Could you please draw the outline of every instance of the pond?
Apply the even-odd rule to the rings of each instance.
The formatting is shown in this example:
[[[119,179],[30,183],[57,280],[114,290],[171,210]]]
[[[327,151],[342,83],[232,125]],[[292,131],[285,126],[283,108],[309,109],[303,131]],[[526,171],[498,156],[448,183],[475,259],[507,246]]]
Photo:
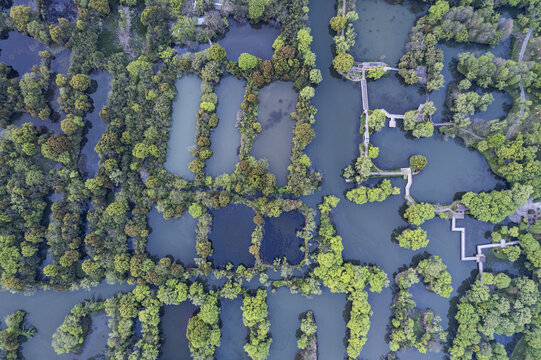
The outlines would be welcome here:
[[[293,84],[289,82],[277,81],[268,85],[259,92],[260,103],[258,109],[259,118],[262,128],[262,132],[257,135],[253,144],[252,155],[257,159],[266,158],[269,163],[269,169],[276,177],[276,182],[278,186],[282,186],[286,184],[286,179],[288,172],[289,159],[291,155],[292,143],[292,132],[295,124],[290,117],[290,113],[295,111],[295,107],[297,102],[297,94],[293,88]]]
[[[240,145],[240,132],[236,126],[237,114],[240,110],[240,105],[244,97],[245,87],[246,83],[233,77],[227,77],[222,79],[219,85],[215,88],[215,92],[218,97],[217,115],[219,119],[219,125],[211,132],[211,147],[213,154],[206,162],[206,168],[207,174],[216,177],[225,173],[231,173],[235,170],[235,166],[238,161],[238,149]]]
[[[222,322],[222,334],[221,345],[216,350],[216,359],[225,359],[248,360],[250,359],[243,348],[248,330],[243,324],[241,307],[243,304],[243,300],[238,298],[234,300],[230,300],[222,299],[221,304],[221,309],[220,318]]]
[[[251,244],[251,235],[255,227],[253,220],[255,213],[251,208],[243,205],[228,205],[227,207],[211,211],[213,218],[212,230],[209,235],[214,252],[212,258],[213,264],[218,267],[222,267],[229,262],[236,266],[243,264],[251,267],[255,261],[254,256],[248,252]]]
[[[186,301],[178,305],[167,305],[163,307],[163,315],[161,316],[160,329],[161,335],[164,339],[163,343],[160,348],[161,354],[159,359],[163,360],[176,359],[190,359],[190,355],[186,331],[189,320],[197,309],[190,301]]]
[[[409,33],[417,18],[424,15],[424,11],[429,6],[418,1],[406,0],[400,5],[395,5],[390,2],[383,0],[356,0],[356,10],[359,15],[359,19],[353,22],[354,28],[357,34],[355,46],[352,49],[351,53],[357,61],[382,61],[394,67],[398,62],[404,52],[404,47],[409,40]]]
[[[92,316],[91,330],[85,339],[81,352],[77,354],[64,354],[58,357],[61,359],[69,359],[86,360],[99,355],[104,354],[105,351],[110,330],[108,326],[108,316],[104,313]]]
[[[409,157],[416,154],[424,155],[427,159],[427,166],[418,174],[414,176],[410,194],[418,201],[446,204],[450,204],[454,199],[455,193],[460,192],[490,190],[501,183],[491,171],[486,160],[479,152],[466,148],[461,139],[453,139],[445,140],[443,136],[436,132],[432,137],[413,140],[410,136],[397,128],[390,128],[386,127],[371,137],[371,142],[380,149],[378,158],[374,161],[377,166],[384,169],[391,169],[409,166]]]
[[[444,57],[443,61],[444,67],[441,73],[444,77],[445,83],[444,87],[430,93],[430,100],[433,101],[438,111],[432,116],[433,122],[445,122],[449,116],[449,112],[444,108],[446,96],[447,86],[452,82],[464,78],[455,70],[458,63],[460,53],[469,52],[475,53],[476,57],[490,51],[497,57],[509,58],[511,47],[511,39],[510,37],[500,42],[497,46],[491,48],[487,45],[479,44],[462,44],[451,41],[447,41],[436,46],[443,51]],[[505,97],[504,101],[508,102],[511,98]],[[493,106],[497,106],[496,99],[496,95]]]
[[[97,89],[94,93],[90,94],[93,102],[93,110],[86,115],[86,141],[81,150],[81,154],[84,160],[84,167],[87,177],[94,177],[98,172],[100,158],[94,149],[108,126],[108,125],[101,120],[99,114],[104,105],[106,105],[112,86],[113,76],[107,72],[103,71],[100,71],[90,74],[90,78],[97,83]]]
[[[10,66],[18,72],[20,77],[31,70],[34,65],[40,66],[41,59],[38,55],[39,51],[46,50],[45,46],[32,38],[17,31],[9,31],[7,39],[0,39],[0,62],[3,62]]]
[[[388,77],[381,78],[376,81],[368,81],[367,85],[369,105],[370,109],[384,109],[393,114],[403,114],[407,111],[417,109],[420,104],[425,103],[426,99],[425,91],[417,86],[407,86],[401,83],[396,72],[392,72]]]
[[[497,120],[501,119],[505,117],[512,106],[512,100],[511,96],[507,93],[502,91],[493,91],[491,93],[495,100],[488,106],[486,111],[482,111],[478,112],[471,116],[472,122],[477,120],[481,120],[483,122],[487,122],[491,120]]]
[[[151,254],[159,258],[170,255],[179,260],[186,265],[194,263],[194,259],[197,255],[195,250],[196,236],[195,230],[197,225],[197,220],[187,213],[179,218],[164,219],[162,214],[158,212],[156,208],[153,208],[148,215],[149,226],[153,229],[148,239],[146,250]]]
[[[304,217],[299,213],[291,213],[283,214],[277,218],[271,217],[265,218],[264,235],[261,246],[261,250],[264,258],[268,263],[272,263],[275,258],[281,258],[286,257],[289,264],[299,264],[303,257],[303,252],[300,251],[300,246],[304,246],[304,241],[296,235],[297,230],[301,230],[304,223]]]
[[[241,53],[246,52],[263,59],[271,59],[274,53],[272,46],[275,40],[280,33],[280,29],[279,25],[275,23],[260,24],[253,26],[247,22],[240,23],[232,18],[228,18],[229,27],[223,38],[217,41],[226,51],[228,59],[236,62]],[[203,51],[211,46],[207,43],[201,43],[188,46],[175,46],[176,54],[182,55],[188,52],[196,52]]]
[[[308,299],[300,295],[292,295],[287,288],[280,288],[274,293],[269,293],[268,297],[269,315],[271,324],[270,331],[273,339],[270,349],[269,360],[293,359],[298,351],[296,340],[296,331],[300,326],[299,315],[308,310],[313,310],[317,327],[318,347],[319,359],[344,359],[345,351],[343,342],[346,332],[345,322],[342,315],[346,305],[346,297],[342,294],[332,294],[326,289],[321,295]]]
[[[217,42],[226,50],[229,59],[236,61],[241,53],[247,52],[257,57],[264,59],[271,59],[274,53],[272,46],[273,43],[280,33],[280,29],[278,25],[274,24],[264,24],[254,27],[247,22],[242,24],[232,19],[228,19],[229,25],[229,29],[223,38]]]
[[[189,75],[176,80],[175,84],[177,91],[177,95],[173,103],[172,119],[167,146],[167,153],[165,165],[165,169],[188,180],[194,180],[194,174],[189,170],[188,165],[195,158],[189,153],[189,148],[195,145],[196,123],[196,115],[199,109],[199,105],[201,94],[201,79],[194,75]]]
[[[31,296],[26,296],[22,294],[11,294],[5,291],[0,293],[0,302],[2,305],[0,309],[0,320],[19,309],[26,310],[28,313],[26,317],[28,324],[37,328],[37,332],[34,337],[23,344],[23,356],[28,359],[35,359],[52,360],[61,358],[66,359],[71,359],[74,357],[68,355],[60,357],[55,353],[51,345],[52,335],[62,323],[65,317],[73,307],[86,299],[97,298],[107,298],[120,291],[129,291],[134,287],[126,284],[122,285],[108,285],[103,283],[89,291],[79,290],[76,292],[66,291],[62,292],[52,291],[39,291]]]

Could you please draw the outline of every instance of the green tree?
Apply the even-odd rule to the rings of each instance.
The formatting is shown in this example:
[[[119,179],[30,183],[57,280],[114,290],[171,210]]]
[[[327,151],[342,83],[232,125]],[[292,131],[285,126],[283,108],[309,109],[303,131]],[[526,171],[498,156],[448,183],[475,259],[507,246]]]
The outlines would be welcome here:
[[[428,245],[429,240],[427,239],[427,235],[426,231],[420,228],[416,228],[414,229],[405,229],[397,238],[399,245],[404,248],[408,248],[415,251]]]
[[[213,44],[209,49],[209,51],[208,55],[209,59],[214,61],[221,62],[225,59],[227,55],[225,50],[221,45],[217,44]]]
[[[88,5],[91,8],[99,12],[104,15],[105,15],[109,14],[110,10],[109,4],[108,0],[89,0]]]
[[[74,88],[80,91],[86,91],[90,85],[91,81],[90,77],[88,75],[84,74],[75,74],[70,80],[70,85]]]
[[[254,56],[247,53],[242,53],[239,57],[238,59],[238,63],[239,67],[243,70],[249,70],[255,68],[257,65],[257,58]]]
[[[331,28],[338,33],[342,31],[347,23],[347,18],[344,16],[336,16],[332,18],[331,17],[330,24]]]
[[[345,53],[340,53],[334,58],[333,63],[333,65],[336,71],[343,73],[348,73],[352,66],[353,66],[354,60],[352,55]]]
[[[265,10],[266,2],[265,0],[249,0],[249,10],[248,14],[250,19],[256,19],[262,16]]]
[[[469,192],[463,195],[462,200],[463,204],[470,209],[470,213],[477,219],[482,221],[496,223],[503,221],[508,216],[512,214],[516,211],[516,205],[511,196],[509,191],[498,191],[494,190],[489,193],[483,192],[478,194],[471,192]]]
[[[431,219],[435,216],[434,209],[435,211],[434,205],[427,203],[418,203],[413,205],[409,205],[404,214],[404,218],[410,223],[414,225],[420,225],[426,221]]]

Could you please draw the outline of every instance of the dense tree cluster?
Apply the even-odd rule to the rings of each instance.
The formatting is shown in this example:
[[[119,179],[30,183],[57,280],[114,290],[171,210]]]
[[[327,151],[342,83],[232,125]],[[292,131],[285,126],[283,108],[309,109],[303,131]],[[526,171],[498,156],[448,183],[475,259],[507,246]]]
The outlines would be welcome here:
[[[347,199],[358,204],[363,204],[368,202],[383,201],[390,195],[396,195],[400,194],[400,188],[392,186],[389,180],[385,179],[380,182],[377,186],[371,188],[363,186],[358,187],[354,189],[348,191],[346,194]]]
[[[498,223],[504,220],[508,216],[514,213],[517,207],[511,195],[511,191],[498,191],[494,190],[488,193],[484,192],[478,193],[468,192],[462,196],[462,202],[469,210],[472,215],[479,220],[494,223]]]
[[[251,359],[260,360],[267,358],[272,340],[269,333],[270,323],[268,319],[268,307],[266,302],[267,296],[267,291],[259,288],[253,296],[249,295],[245,296],[244,300],[244,304],[242,308],[243,314],[243,322],[245,326],[249,328],[249,341],[245,344],[244,349]]]
[[[477,280],[471,286],[460,300],[455,318],[458,323],[458,328],[449,351],[453,359],[470,359],[474,356],[478,359],[507,359],[507,354],[503,345],[493,341],[495,333],[507,336],[527,332],[533,324],[537,324],[536,316],[537,312],[536,308],[539,304],[540,294],[537,282],[527,277],[518,277],[510,279],[505,275],[489,275],[485,272],[485,276],[488,281],[484,284]]]
[[[498,43],[504,38],[510,35],[512,28],[512,20],[506,20],[500,21],[500,16],[491,5],[477,9],[472,6],[455,6],[451,7],[447,1],[440,0],[430,7],[428,14],[420,18],[412,29],[409,42],[406,47],[407,51],[399,61],[399,73],[409,85],[419,82],[425,83],[428,90],[432,91],[442,87],[444,83],[443,75],[439,72],[443,69],[443,52],[435,46],[441,40],[453,40],[459,42],[471,42],[494,45]]]

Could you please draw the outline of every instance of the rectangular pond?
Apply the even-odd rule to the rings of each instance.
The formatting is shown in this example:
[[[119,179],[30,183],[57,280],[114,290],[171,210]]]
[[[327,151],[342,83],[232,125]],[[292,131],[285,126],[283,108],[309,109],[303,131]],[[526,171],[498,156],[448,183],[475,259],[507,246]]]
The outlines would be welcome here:
[[[206,170],[207,174],[215,177],[225,173],[232,173],[235,169],[235,165],[239,161],[238,154],[238,149],[240,145],[240,134],[239,130],[236,126],[237,114],[240,110],[240,105],[243,101],[246,82],[231,76],[223,79],[220,82],[215,88],[215,92],[218,98],[217,115],[219,119],[219,125],[211,132],[211,147],[213,154],[206,162]]]
[[[198,111],[201,94],[201,79],[194,75],[189,75],[176,80],[175,84],[177,91],[177,95],[173,103],[172,117],[167,146],[167,153],[165,165],[165,169],[188,180],[194,180],[194,174],[189,170],[188,165],[195,158],[189,153],[189,148],[195,145],[196,127],[196,115]]]
[[[149,225],[152,231],[148,238],[146,249],[152,255],[161,258],[168,256],[172,256],[176,260],[180,260],[184,265],[194,264],[194,258],[197,256],[195,247],[196,243],[196,235],[195,231],[198,221],[187,213],[179,218],[169,219],[164,219],[162,214],[158,212],[155,207],[148,214]]]
[[[257,159],[265,158],[269,161],[269,171],[276,176],[276,185],[281,186],[286,184],[289,162],[292,146],[292,132],[295,124],[290,117],[290,113],[295,111],[295,107],[297,102],[297,94],[293,88],[293,84],[289,82],[278,81],[270,84],[263,88],[259,93],[260,102],[258,107],[259,121],[262,127],[262,132],[257,135],[253,144],[252,155]]]

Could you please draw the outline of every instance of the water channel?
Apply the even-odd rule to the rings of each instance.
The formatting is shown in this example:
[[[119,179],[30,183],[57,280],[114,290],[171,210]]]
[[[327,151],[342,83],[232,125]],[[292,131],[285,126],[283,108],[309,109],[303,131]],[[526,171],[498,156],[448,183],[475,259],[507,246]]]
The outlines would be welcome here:
[[[102,121],[99,114],[104,105],[106,105],[112,86],[113,76],[105,71],[99,71],[89,75],[92,81],[97,83],[97,89],[94,93],[90,94],[93,104],[93,108],[92,112],[88,113],[86,117],[86,141],[81,150],[81,154],[84,158],[84,168],[87,174],[87,177],[91,177],[95,176],[98,170],[100,157],[94,149],[107,128],[108,124]]]

